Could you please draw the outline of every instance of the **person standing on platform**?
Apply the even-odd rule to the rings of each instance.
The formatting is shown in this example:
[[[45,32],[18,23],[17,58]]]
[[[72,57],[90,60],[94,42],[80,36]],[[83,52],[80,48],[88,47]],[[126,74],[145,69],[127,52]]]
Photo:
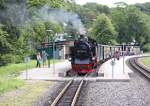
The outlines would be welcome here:
[[[115,50],[114,54],[113,58],[114,56],[114,62],[117,57],[117,50],[116,52]]]
[[[43,65],[43,67],[46,65],[47,57],[48,56],[46,52],[44,50],[42,53]]]
[[[41,65],[41,61],[42,63],[40,52],[38,52],[37,55],[37,67],[39,67],[40,69]]]
[[[119,60],[120,56],[120,52],[119,51],[115,51],[114,56],[114,61],[115,59]]]

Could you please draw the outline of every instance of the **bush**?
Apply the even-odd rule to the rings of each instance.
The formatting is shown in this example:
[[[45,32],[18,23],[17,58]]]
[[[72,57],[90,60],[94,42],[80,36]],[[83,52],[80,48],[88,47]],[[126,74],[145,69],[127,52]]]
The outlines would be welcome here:
[[[1,59],[0,64],[0,66],[3,66],[8,64],[9,63],[19,63],[23,62],[23,58],[21,56],[12,54],[6,54],[4,55],[0,55],[0,61]]]
[[[143,46],[143,50],[147,52],[150,52],[150,43],[148,43]]]
[[[14,55],[10,54],[4,54],[6,55],[1,55],[0,58],[1,62],[0,60],[0,66],[2,66],[12,62],[12,56]]]

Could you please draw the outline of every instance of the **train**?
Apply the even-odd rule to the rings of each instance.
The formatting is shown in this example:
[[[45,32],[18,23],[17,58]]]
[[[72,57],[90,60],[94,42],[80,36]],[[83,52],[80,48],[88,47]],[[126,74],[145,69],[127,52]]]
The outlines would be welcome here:
[[[140,48],[139,46],[127,45],[115,45],[117,46],[106,45],[98,44],[95,40],[85,36],[86,35],[79,35],[81,36],[77,39],[79,40],[74,40],[74,45],[70,47],[70,59],[73,72],[74,71],[78,74],[83,74],[92,73],[96,73],[96,69],[98,66],[100,64],[111,58],[113,58],[116,51],[120,53],[119,56],[124,54],[123,53],[122,51],[126,51],[126,55],[132,54],[139,54],[140,52]]]
[[[97,46],[98,46],[96,41],[92,39],[87,38],[86,39],[84,35],[80,35],[80,38],[79,39],[74,41],[74,47],[71,48],[71,60],[72,70],[76,71],[79,74],[84,74],[88,73],[95,72],[94,68],[97,67],[98,62],[97,61]]]

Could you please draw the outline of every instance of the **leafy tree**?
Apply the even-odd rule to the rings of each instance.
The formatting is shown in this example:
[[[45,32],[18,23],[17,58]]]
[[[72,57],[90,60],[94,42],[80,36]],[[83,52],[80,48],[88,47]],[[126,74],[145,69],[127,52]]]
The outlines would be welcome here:
[[[150,15],[150,2],[146,2],[148,3],[138,4],[134,5],[141,10],[143,12]]]
[[[7,52],[11,47],[10,43],[8,41],[8,33],[7,32],[3,30],[3,26],[1,25],[0,25],[0,48],[1,46],[0,50],[1,52],[0,53],[5,53],[3,54],[7,53]]]
[[[91,27],[93,22],[97,17],[99,15],[103,13],[108,14],[110,14],[110,8],[109,7],[94,3],[88,3],[82,6],[80,6],[76,5],[77,9],[76,7],[76,12],[78,13],[81,18],[82,22],[85,24],[86,28],[90,28]]]
[[[40,8],[45,5],[48,5],[52,8],[62,8],[60,7],[64,6],[65,3],[69,1],[67,0],[28,0],[27,3],[29,8]]]
[[[145,45],[144,43],[143,50],[149,52],[150,52],[150,43],[146,43]]]
[[[149,36],[149,31],[150,31],[148,26],[148,22],[149,24],[150,22],[147,15],[141,12],[140,10],[133,6],[128,6],[124,8],[120,7],[118,7],[114,9],[113,9],[112,13],[112,17],[113,23],[118,33],[118,37],[117,41],[120,43],[124,42],[129,43],[133,42],[133,40],[137,40],[135,41],[137,42],[141,45],[143,45],[146,41],[146,39],[145,38]]]
[[[102,15],[99,15],[93,25],[92,29],[92,33],[91,37],[98,41],[98,43],[105,44],[110,44],[114,43],[114,41],[116,37],[116,32],[113,25],[112,24],[110,18],[109,18],[104,14],[100,14]]]
[[[5,26],[1,25],[0,26],[0,58],[1,62],[0,60],[0,66],[4,65],[11,62],[12,61],[6,58],[11,51],[11,49],[12,45],[8,42],[8,36],[9,36],[7,32],[3,30],[3,27]]]
[[[29,8],[35,8],[33,7],[38,8],[39,8],[46,4],[47,2],[47,0],[28,0],[27,3]]]
[[[124,8],[128,6],[128,4],[124,2],[116,2],[115,4],[117,7]]]

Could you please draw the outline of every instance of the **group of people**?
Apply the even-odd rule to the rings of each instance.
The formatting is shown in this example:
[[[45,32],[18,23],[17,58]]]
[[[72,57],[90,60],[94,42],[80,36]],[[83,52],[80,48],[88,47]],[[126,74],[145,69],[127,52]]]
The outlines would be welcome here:
[[[36,56],[37,60],[37,66],[35,66],[40,68],[42,63],[43,63],[43,67],[46,65],[47,57],[48,56],[46,52],[44,51],[40,52],[42,53],[38,52]]]
[[[121,54],[120,50],[116,51],[115,51],[114,55],[114,59],[115,57],[118,61],[120,57],[121,56]],[[130,51],[128,50],[126,50],[122,55],[125,54],[123,55],[126,56],[130,55]]]
[[[120,51],[115,51],[113,55],[110,51],[109,58],[113,58],[119,60],[120,58],[120,54],[121,56]]]
[[[118,61],[120,57],[120,51],[115,51],[114,55],[114,59],[115,57]]]

